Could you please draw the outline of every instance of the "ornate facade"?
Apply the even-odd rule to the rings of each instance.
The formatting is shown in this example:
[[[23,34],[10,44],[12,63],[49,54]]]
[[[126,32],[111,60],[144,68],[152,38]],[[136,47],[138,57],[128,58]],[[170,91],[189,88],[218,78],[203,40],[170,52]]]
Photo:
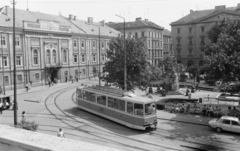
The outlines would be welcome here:
[[[24,87],[26,83],[32,83],[32,86],[44,85],[47,84],[50,79],[60,82],[64,82],[71,77],[80,79],[83,78],[87,78],[93,76],[93,68],[97,69],[100,63],[102,68],[106,60],[106,51],[108,48],[108,42],[114,37],[118,36],[119,32],[105,25],[104,21],[100,23],[94,23],[92,18],[89,17],[87,21],[77,20],[76,16],[70,15],[66,17],[60,15],[58,16],[16,9],[16,36],[15,40],[16,46],[16,71],[17,87]],[[6,89],[13,89],[13,29],[13,22],[12,18],[13,10],[7,6],[0,9],[0,32],[1,36],[0,69],[0,85],[5,85]],[[100,31],[100,43],[99,41],[99,29]],[[100,50],[98,49],[100,44]]]

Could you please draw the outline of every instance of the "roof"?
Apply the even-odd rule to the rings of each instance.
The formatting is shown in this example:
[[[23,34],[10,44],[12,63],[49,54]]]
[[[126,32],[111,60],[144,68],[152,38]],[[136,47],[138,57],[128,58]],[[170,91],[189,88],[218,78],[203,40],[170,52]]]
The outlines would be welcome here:
[[[164,28],[158,25],[151,21],[139,19],[138,20],[131,22],[125,22],[125,27],[126,29],[131,28],[156,28],[161,30],[165,29]],[[120,23],[110,22],[106,24],[108,25],[108,26],[115,29],[123,29],[124,27],[124,23],[122,22]]]
[[[222,116],[221,119],[226,119],[231,120],[238,121],[240,120],[236,117],[228,116]]]
[[[219,10],[214,9],[204,10],[200,10],[196,11],[190,10],[190,14],[187,15],[176,21],[171,23],[172,24],[185,23],[192,22],[198,20],[207,16],[209,16],[216,13],[223,12],[228,12],[239,13],[235,10],[237,10],[237,7],[227,7],[227,8]]]
[[[50,21],[58,24],[64,27],[67,27],[71,29],[69,33],[85,34],[98,35],[98,27],[93,27],[95,26],[86,23],[86,21],[80,20],[74,20],[72,23],[68,18],[61,15],[54,15],[37,12],[26,10],[15,9],[15,27],[18,28],[22,28],[22,30],[24,26],[24,22],[26,22],[39,23],[41,20],[46,21]],[[7,7],[0,8],[0,26],[3,27],[13,27],[13,9],[9,7],[5,6]],[[118,31],[107,26],[101,26],[101,36],[118,36]],[[102,25],[99,23],[92,23],[96,25]],[[94,33],[90,30],[94,28]],[[8,22],[7,19],[11,19]]]
[[[163,32],[163,36],[166,35],[167,36],[171,36],[171,32],[167,29],[164,29]]]

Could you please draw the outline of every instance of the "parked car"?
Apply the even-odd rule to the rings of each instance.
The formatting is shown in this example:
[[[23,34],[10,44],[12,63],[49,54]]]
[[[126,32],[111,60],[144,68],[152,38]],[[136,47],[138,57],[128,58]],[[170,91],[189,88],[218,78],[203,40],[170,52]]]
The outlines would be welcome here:
[[[214,129],[218,132],[220,133],[221,132],[224,130],[224,131],[228,131],[240,133],[240,122],[238,118],[237,117],[225,116],[220,117],[222,118],[217,119],[213,119],[209,121],[209,126]]]

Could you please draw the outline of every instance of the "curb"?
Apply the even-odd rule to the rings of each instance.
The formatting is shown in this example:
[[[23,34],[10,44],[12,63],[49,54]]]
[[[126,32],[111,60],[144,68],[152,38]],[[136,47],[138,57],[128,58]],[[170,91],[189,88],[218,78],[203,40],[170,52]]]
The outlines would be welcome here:
[[[39,103],[41,101],[29,100],[23,100],[29,102]]]

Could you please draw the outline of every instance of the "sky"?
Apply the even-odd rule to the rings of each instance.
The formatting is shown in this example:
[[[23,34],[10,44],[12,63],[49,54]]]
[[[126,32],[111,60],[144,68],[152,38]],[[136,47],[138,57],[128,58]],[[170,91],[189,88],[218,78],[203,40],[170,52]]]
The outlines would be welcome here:
[[[240,0],[15,0],[16,3],[15,8],[18,9],[26,10],[27,8],[31,11],[39,12],[49,14],[56,15],[60,14],[67,17],[71,14],[82,20],[87,20],[88,17],[92,17],[94,22],[99,22],[103,20],[106,22],[123,22],[123,20],[115,15],[119,15],[124,17],[126,22],[133,21],[140,16],[143,19],[147,19],[165,28],[166,29],[171,30],[171,26],[169,24],[189,14],[190,9],[195,10],[199,10],[214,9],[215,6],[222,5],[226,5],[226,7],[230,7],[237,6],[238,3],[240,3]],[[12,0],[0,0],[0,7],[7,6],[5,5],[12,7]]]

